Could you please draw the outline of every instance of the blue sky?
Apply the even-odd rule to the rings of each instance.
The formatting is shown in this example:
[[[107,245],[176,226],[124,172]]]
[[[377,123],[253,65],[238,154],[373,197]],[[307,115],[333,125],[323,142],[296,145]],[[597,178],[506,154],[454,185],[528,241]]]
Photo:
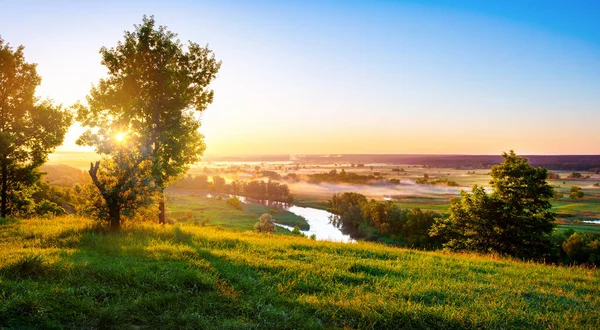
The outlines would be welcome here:
[[[210,2],[192,1],[84,2],[1,1],[0,35],[8,42],[25,45],[28,61],[36,62],[43,81],[38,93],[67,105],[84,98],[90,88],[104,73],[98,52],[100,46],[112,46],[146,14],[154,14],[159,24],[166,25],[183,39],[210,45],[224,65],[214,86],[216,99],[203,116],[203,128],[209,153],[459,153],[496,154],[512,148],[519,153],[540,154],[600,154],[600,42],[600,1],[525,1],[348,1],[248,2],[228,1]],[[71,149],[80,130],[73,128],[63,148]]]

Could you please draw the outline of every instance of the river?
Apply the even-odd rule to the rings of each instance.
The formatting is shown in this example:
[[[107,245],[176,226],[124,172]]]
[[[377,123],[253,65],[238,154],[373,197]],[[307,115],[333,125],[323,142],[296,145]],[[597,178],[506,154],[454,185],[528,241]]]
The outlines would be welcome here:
[[[308,236],[315,235],[317,240],[321,240],[341,242],[354,242],[355,240],[348,235],[341,232],[341,230],[332,224],[331,225],[330,218],[335,215],[327,211],[309,207],[302,207],[291,204],[287,204],[279,202],[274,202],[266,200],[251,200],[242,196],[237,196],[229,195],[232,197],[236,197],[244,203],[256,203],[281,208],[304,218],[309,225],[309,230],[302,230],[301,232]],[[276,223],[277,226],[291,230],[293,231],[294,227]],[[213,197],[210,193],[206,197]]]

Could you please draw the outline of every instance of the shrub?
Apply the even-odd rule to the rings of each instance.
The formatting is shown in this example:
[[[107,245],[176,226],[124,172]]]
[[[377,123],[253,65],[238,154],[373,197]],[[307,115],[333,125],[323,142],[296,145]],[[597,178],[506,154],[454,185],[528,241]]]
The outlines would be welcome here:
[[[45,200],[35,205],[35,212],[38,216],[49,217],[47,216],[52,216],[65,215],[66,213],[65,209],[61,206],[55,203],[50,201]]]
[[[241,210],[243,205],[241,201],[236,197],[231,197],[225,202],[230,206],[234,208],[234,209]]]
[[[571,190],[569,197],[573,199],[579,198],[583,198],[584,196],[584,194],[580,187],[574,186],[572,186],[570,192]]]
[[[299,227],[299,226],[296,225],[292,231],[292,234],[296,236],[300,236],[305,237],[307,236],[303,233],[301,231]]]
[[[573,263],[580,264],[584,263],[600,265],[600,235],[594,234],[590,234],[574,233],[562,243],[562,247],[565,252]]]
[[[255,225],[254,227],[256,231],[263,233],[271,233],[275,232],[275,223],[274,225],[273,219],[271,215],[267,213],[265,213],[260,216],[259,220]]]

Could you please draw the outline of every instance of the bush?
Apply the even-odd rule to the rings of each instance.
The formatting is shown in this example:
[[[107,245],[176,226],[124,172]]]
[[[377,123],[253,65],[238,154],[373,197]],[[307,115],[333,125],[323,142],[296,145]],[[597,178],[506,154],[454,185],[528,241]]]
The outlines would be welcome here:
[[[241,201],[236,197],[230,197],[226,202],[227,204],[235,209],[240,210],[242,210],[243,205]]]
[[[53,202],[52,202],[45,200],[35,205],[35,211],[36,215],[44,217],[53,216],[63,215],[67,214],[63,207]]]
[[[562,243],[562,248],[573,263],[580,264],[587,263],[593,265],[600,265],[600,235],[596,234],[591,234],[573,233],[566,241]]]
[[[582,198],[584,197],[584,194],[580,187],[574,186],[572,186],[570,191],[571,191],[570,195],[569,196],[571,199]]]
[[[301,231],[299,227],[299,226],[296,225],[292,231],[292,234],[296,236],[300,236],[305,237],[307,236],[303,233]]]
[[[257,232],[266,233],[271,233],[275,232],[275,225],[273,221],[273,219],[271,215],[267,213],[265,213],[260,216],[259,220],[255,225],[254,227]]]

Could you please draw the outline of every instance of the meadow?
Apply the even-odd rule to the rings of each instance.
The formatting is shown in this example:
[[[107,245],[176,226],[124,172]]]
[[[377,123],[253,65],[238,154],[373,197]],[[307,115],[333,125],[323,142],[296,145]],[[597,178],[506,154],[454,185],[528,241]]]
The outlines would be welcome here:
[[[73,215],[50,220],[38,219],[3,222],[0,227],[0,327],[19,328],[211,328],[227,329],[338,328],[359,329],[392,328],[437,329],[484,328],[591,329],[600,324],[600,299],[600,274],[598,270],[579,267],[561,267],[472,254],[416,251],[363,242],[350,244],[316,241],[300,237],[260,234],[249,231],[232,231],[190,224],[174,225],[132,224],[118,234],[107,235],[98,231],[91,220]]]
[[[241,205],[241,209],[237,209],[227,204],[227,197],[207,197],[207,194],[191,190],[179,190],[171,189],[167,191],[167,206],[168,218],[174,223],[189,223],[213,226],[217,226],[228,229],[235,230],[252,230],[259,216],[264,213],[270,213],[276,222],[282,224],[293,227],[297,226],[301,229],[308,229],[308,224],[305,219],[290,212],[276,207],[270,207],[265,205],[252,203],[245,203]],[[286,233],[287,229],[279,228],[280,232],[281,231]]]

